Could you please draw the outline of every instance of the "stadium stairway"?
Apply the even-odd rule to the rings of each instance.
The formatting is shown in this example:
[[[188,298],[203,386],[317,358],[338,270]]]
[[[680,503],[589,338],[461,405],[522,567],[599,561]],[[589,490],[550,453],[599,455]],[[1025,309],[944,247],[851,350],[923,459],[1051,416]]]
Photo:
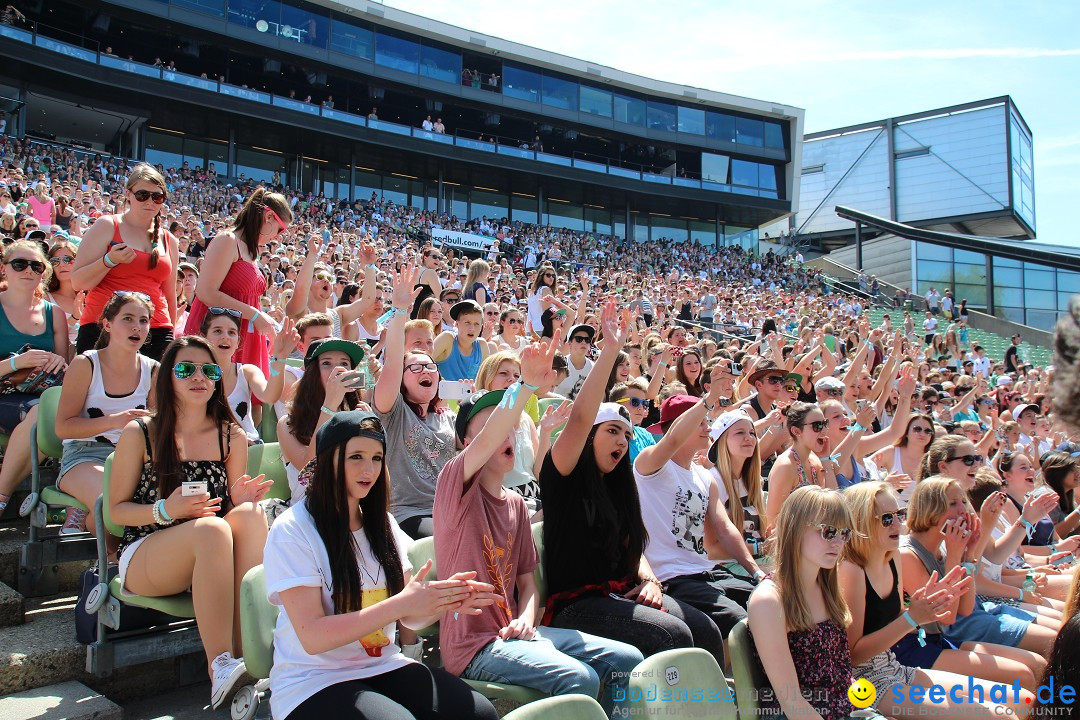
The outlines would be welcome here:
[[[979,344],[984,347],[986,354],[994,362],[1003,361],[1005,350],[1012,344],[1010,339],[989,331],[969,328],[969,345]],[[1022,342],[1019,351],[1021,357],[1034,365],[1042,367],[1052,364],[1052,356],[1049,348]],[[903,311],[892,308],[870,308],[865,311],[873,328],[881,325],[885,314],[889,313],[894,328],[903,327]],[[922,314],[914,314],[917,335],[921,335]],[[943,330],[949,324],[939,318]]]

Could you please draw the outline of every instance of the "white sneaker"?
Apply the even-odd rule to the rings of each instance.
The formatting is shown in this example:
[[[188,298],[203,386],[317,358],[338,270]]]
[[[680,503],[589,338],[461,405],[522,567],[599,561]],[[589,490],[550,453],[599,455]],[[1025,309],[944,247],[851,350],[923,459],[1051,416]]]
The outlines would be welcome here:
[[[246,667],[242,659],[233,658],[229,652],[224,652],[217,656],[211,664],[212,674],[211,701],[213,710],[219,708],[235,684],[246,673]]]

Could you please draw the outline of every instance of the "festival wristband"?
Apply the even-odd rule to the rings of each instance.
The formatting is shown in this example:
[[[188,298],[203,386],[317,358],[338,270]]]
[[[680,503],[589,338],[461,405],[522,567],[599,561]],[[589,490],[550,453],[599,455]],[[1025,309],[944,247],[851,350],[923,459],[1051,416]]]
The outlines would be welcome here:
[[[166,502],[164,499],[158,501],[159,505],[159,512],[162,517],[168,522],[173,522],[173,518],[169,516],[165,508]]]
[[[321,412],[326,414],[332,416],[338,411],[331,409],[324,405],[320,407]]]
[[[118,263],[111,261],[109,257],[107,252],[102,258],[103,263],[106,267],[110,269],[116,267]]]
[[[406,314],[408,311],[393,306],[376,320],[376,324],[380,326],[384,325],[398,315]]]
[[[18,369],[16,365],[16,361],[17,355],[14,355],[9,358],[9,363],[11,368],[11,372],[14,373],[18,371]]]
[[[918,641],[921,647],[926,647],[926,634],[924,629],[914,620],[909,611],[905,611],[902,616],[908,623],[912,627],[917,629],[917,635]]]
[[[1019,588],[1019,594],[1018,601],[1022,602],[1024,599],[1024,592],[1023,588]]]

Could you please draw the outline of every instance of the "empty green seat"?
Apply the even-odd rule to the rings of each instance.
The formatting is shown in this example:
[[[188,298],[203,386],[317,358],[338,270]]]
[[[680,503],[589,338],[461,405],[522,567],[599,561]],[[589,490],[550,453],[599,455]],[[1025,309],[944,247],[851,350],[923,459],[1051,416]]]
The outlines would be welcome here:
[[[639,716],[659,716],[683,717],[702,716],[703,709],[707,717],[723,720],[738,720],[737,708],[723,673],[712,654],[699,648],[681,648],[661,652],[644,659],[632,672],[627,690],[627,702],[631,714]]]
[[[273,480],[273,484],[265,497],[270,498],[275,498],[288,501],[291,496],[291,492],[280,445],[275,442],[271,443],[253,445],[249,447],[248,456],[247,472],[252,478],[262,473],[268,479]]]
[[[538,700],[522,706],[503,716],[503,720],[608,720],[605,712],[596,700],[583,695],[562,695]]]

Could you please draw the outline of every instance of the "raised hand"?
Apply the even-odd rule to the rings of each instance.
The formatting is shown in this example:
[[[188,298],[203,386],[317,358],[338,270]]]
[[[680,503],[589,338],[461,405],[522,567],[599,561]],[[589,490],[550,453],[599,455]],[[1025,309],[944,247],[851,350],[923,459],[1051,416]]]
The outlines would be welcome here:
[[[422,288],[413,289],[417,284],[420,274],[418,267],[410,263],[406,263],[395,274],[393,285],[392,305],[396,308],[408,311]]]
[[[278,358],[287,358],[296,348],[301,340],[300,336],[295,329],[295,323],[291,318],[285,317],[282,322],[282,329],[275,335],[271,352],[272,356]]]
[[[370,243],[362,242],[359,246],[359,255],[360,261],[364,266],[375,264],[376,260],[376,252],[374,247]]]
[[[273,485],[273,480],[267,479],[263,473],[253,478],[245,473],[230,486],[229,495],[234,505],[239,505],[246,502],[258,503],[263,498]]]
[[[553,404],[549,406],[540,420],[539,426],[540,432],[549,434],[562,425],[569,419],[573,405],[573,401],[564,400],[557,407]]]
[[[552,367],[553,361],[561,340],[562,330],[558,329],[554,334],[550,341],[544,341],[526,346],[521,355],[521,379],[524,384],[539,388],[555,384],[557,373]]]

